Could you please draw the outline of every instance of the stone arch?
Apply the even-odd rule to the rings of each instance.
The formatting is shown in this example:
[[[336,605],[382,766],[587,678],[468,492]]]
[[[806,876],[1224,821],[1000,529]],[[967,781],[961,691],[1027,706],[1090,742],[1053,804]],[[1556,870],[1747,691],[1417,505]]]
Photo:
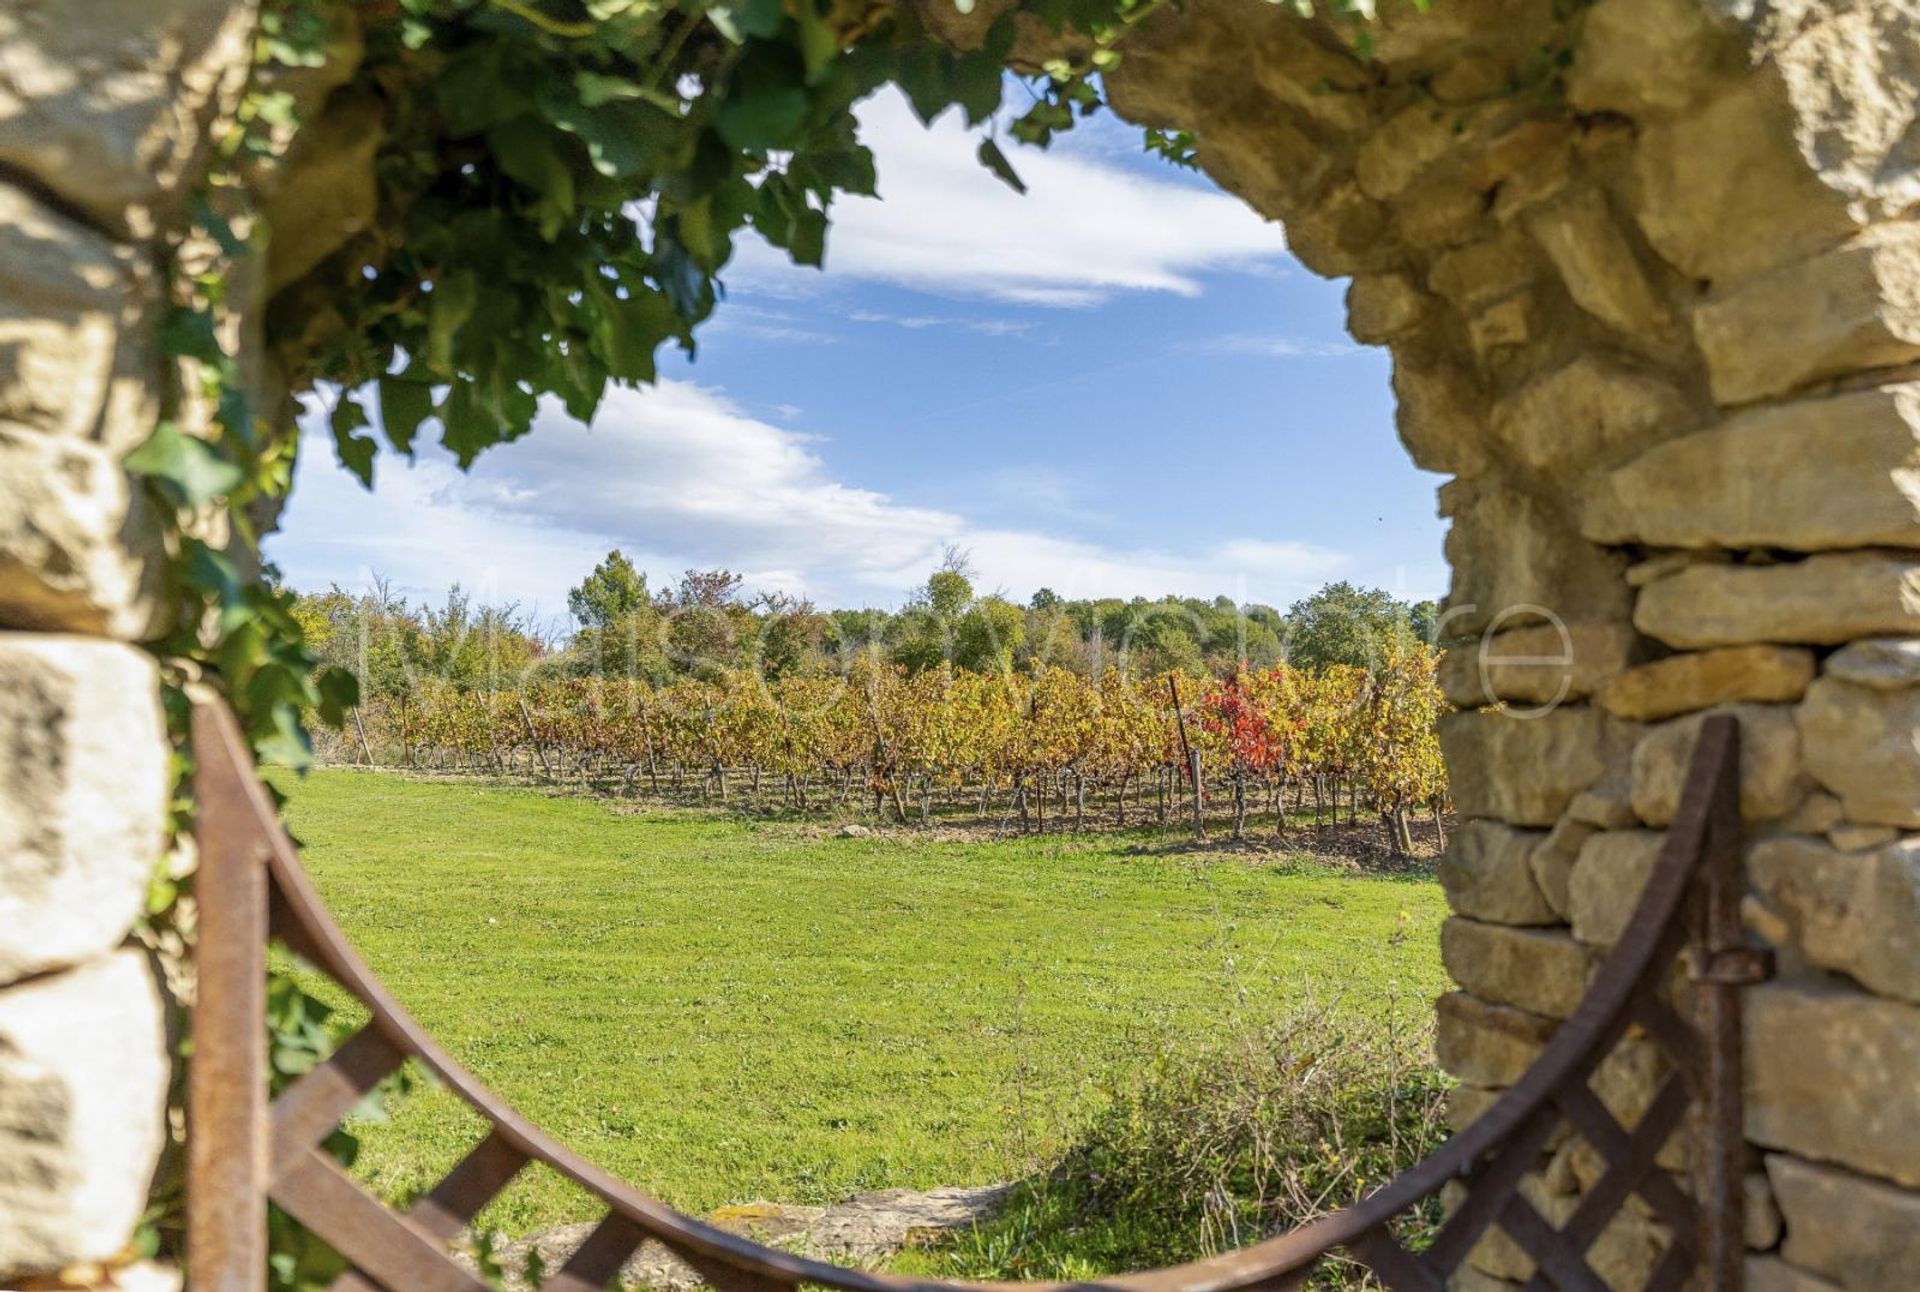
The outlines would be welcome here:
[[[1392,350],[1400,435],[1417,464],[1454,477],[1441,491],[1452,582],[1446,750],[1463,818],[1443,873],[1456,910],[1442,950],[1461,989],[1439,1002],[1441,1058],[1464,1083],[1454,1105],[1463,1120],[1514,1078],[1577,997],[1596,950],[1611,941],[1672,807],[1699,713],[1732,708],[1744,725],[1751,929],[1781,952],[1782,978],[1750,996],[1750,1234],[1758,1289],[1905,1289],[1920,1262],[1920,863],[1908,833],[1920,827],[1920,487],[1914,484],[1920,341],[1919,15],[1903,0],[1833,0],[1790,7],[1703,0],[1462,0],[1383,15],[1363,60],[1348,28],[1254,0],[1194,0],[1137,31],[1109,90],[1122,116],[1195,133],[1203,169],[1286,228],[1310,269],[1348,278],[1352,334]],[[0,359],[0,726],[0,1111],[0,1148],[33,1168],[0,1175],[0,1277],[108,1255],[136,1218],[161,1137],[161,1009],[143,961],[126,943],[160,838],[166,769],[151,666],[130,644],[154,635],[157,531],[117,463],[152,423],[160,375],[149,337],[159,309],[153,230],[172,219],[245,61],[249,7],[229,0],[168,0],[63,24],[30,4],[0,21],[0,203],[7,212]],[[281,251],[260,268],[256,306],[265,310],[351,232],[371,191],[369,135],[333,100],[280,187]],[[1562,1200],[1592,1182],[1572,1159],[1540,1182]],[[1656,1237],[1624,1232],[1611,1268],[1632,1271]],[[1507,1252],[1479,1259],[1485,1287],[1520,1274]],[[1648,1086],[1630,1061],[1616,1074],[1624,1100]],[[1530,717],[1479,711],[1492,699],[1547,710]]]

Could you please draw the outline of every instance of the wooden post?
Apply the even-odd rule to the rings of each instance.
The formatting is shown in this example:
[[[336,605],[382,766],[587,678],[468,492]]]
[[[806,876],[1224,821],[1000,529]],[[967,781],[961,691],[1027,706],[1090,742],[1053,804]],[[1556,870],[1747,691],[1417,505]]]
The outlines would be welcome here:
[[[249,802],[250,774],[239,732],[223,705],[197,696],[192,715],[198,861],[195,889],[199,904],[196,1001],[192,1025],[193,1052],[187,1089],[187,1265],[191,1292],[264,1292],[267,1276],[266,1208],[268,1180],[266,978],[269,897],[266,852]]]
[[[351,710],[354,724],[363,753],[366,765],[372,767],[373,761],[368,740],[364,729],[358,705]]]
[[[1185,725],[1183,712],[1175,678],[1169,673],[1168,680],[1170,694],[1175,711],[1178,732],[1190,781],[1192,795],[1194,838],[1203,842],[1206,838],[1204,823],[1204,795],[1201,778],[1201,760],[1199,751],[1191,747]]]
[[[531,743],[538,757],[547,778],[550,782],[555,779],[551,766],[531,719],[530,713],[523,697],[516,694],[516,700]]]

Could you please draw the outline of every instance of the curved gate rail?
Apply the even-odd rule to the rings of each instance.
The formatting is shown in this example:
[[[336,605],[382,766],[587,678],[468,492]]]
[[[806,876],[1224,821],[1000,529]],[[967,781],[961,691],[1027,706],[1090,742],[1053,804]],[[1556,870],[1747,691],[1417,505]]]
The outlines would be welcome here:
[[[853,1292],[940,1292],[951,1289],[1092,1287],[1137,1292],[1285,1292],[1301,1288],[1326,1254],[1343,1248],[1395,1292],[1441,1292],[1480,1239],[1497,1225],[1534,1263],[1528,1291],[1610,1292],[1589,1263],[1589,1249],[1634,1194],[1672,1237],[1642,1289],[1739,1292],[1743,1262],[1740,988],[1767,975],[1766,956],[1743,945],[1739,915],[1738,724],[1722,716],[1704,721],[1676,817],[1630,923],[1576,1008],[1520,1080],[1433,1155],[1352,1206],[1252,1246],[1174,1267],[1078,1285],[945,1283],[842,1267],[766,1247],[680,1213],[589,1164],[508,1107],[452,1059],[389,995],[326,912],[256,776],[230,712],[207,696],[193,708],[200,909],[199,989],[188,1100],[188,1271],[195,1292],[258,1292],[266,1286],[266,1208],[269,1198],[351,1262],[333,1292],[488,1292],[488,1284],[449,1257],[447,1247],[524,1166],[537,1161],[583,1186],[608,1208],[597,1229],[539,1292],[590,1292],[607,1287],[644,1240],[657,1238],[721,1292],[783,1292],[806,1283]],[[367,1195],[320,1146],[362,1097],[410,1058],[420,1061],[485,1120],[491,1129],[441,1182],[402,1215]],[[369,1024],[268,1105],[264,986],[270,935],[334,979],[371,1011]],[[1602,1155],[1606,1170],[1557,1227],[1520,1190],[1564,1124]],[[1671,1070],[1630,1130],[1595,1093],[1588,1078],[1630,1032],[1653,1041]],[[1390,1233],[1390,1223],[1458,1180],[1467,1192],[1429,1245],[1410,1251]],[[1663,1146],[1690,1121],[1691,1195],[1658,1163]],[[1687,1019],[1668,999],[1677,964],[1685,969]]]

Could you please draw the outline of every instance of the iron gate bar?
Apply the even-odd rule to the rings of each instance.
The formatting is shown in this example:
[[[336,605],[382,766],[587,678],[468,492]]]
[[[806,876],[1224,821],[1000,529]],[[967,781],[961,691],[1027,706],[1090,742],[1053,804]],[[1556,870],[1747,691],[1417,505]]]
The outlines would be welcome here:
[[[1668,1225],[1673,1241],[1643,1287],[1676,1290],[1699,1273],[1702,1292],[1740,1292],[1743,1263],[1740,990],[1766,973],[1764,957],[1741,942],[1737,721],[1721,714],[1703,720],[1678,809],[1629,923],[1578,1003],[1519,1080],[1436,1152],[1351,1206],[1254,1245],[1172,1267],[1078,1284],[940,1282],[835,1265],[759,1244],[676,1211],[579,1157],[507,1105],[451,1058],[393,999],[328,914],[254,771],[236,723],[222,700],[204,689],[193,696],[201,982],[189,1083],[188,1272],[193,1292],[263,1292],[266,1283],[265,1206],[270,1198],[353,1262],[334,1292],[484,1292],[487,1285],[453,1261],[445,1247],[528,1162],[538,1161],[595,1194],[609,1210],[588,1240],[541,1292],[586,1292],[606,1286],[644,1239],[658,1239],[721,1292],[779,1292],[807,1283],[854,1292],[946,1292],[951,1289],[1109,1289],[1115,1292],[1291,1292],[1335,1249],[1345,1249],[1395,1292],[1439,1292],[1479,1238],[1497,1224],[1535,1259],[1531,1288],[1606,1292],[1585,1253],[1635,1192]],[[444,1179],[402,1216],[367,1195],[319,1147],[362,1094],[409,1057],[420,1062],[489,1123],[489,1133]],[[332,978],[371,1012],[368,1026],[268,1106],[264,986],[270,934]],[[1519,1190],[1564,1117],[1601,1154],[1607,1169],[1564,1226],[1555,1228]],[[1636,1025],[1660,1047],[1675,1069],[1630,1131],[1586,1084],[1602,1059]],[[1471,1191],[1426,1251],[1408,1251],[1388,1231],[1393,1220],[1462,1179]],[[1692,1108],[1696,1203],[1656,1163],[1661,1148]],[[1684,949],[1696,1022],[1689,1024],[1660,997]]]

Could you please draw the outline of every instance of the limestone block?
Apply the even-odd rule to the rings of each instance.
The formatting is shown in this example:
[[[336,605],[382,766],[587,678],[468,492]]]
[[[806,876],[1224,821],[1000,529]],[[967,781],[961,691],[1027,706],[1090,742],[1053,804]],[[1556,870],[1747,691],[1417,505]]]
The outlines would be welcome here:
[[[266,290],[269,297],[303,276],[373,222],[378,203],[373,158],[384,139],[383,114],[378,104],[366,99],[336,99],[300,132],[263,212],[269,234]]]
[[[0,12],[0,65],[7,69],[0,87],[0,163],[23,172],[114,229],[144,234],[135,209],[179,200],[195,171],[205,123],[243,85],[251,60],[252,7],[225,0],[28,0]]]
[[[1633,619],[1640,631],[1682,650],[1765,641],[1827,645],[1875,635],[1920,634],[1920,560],[1872,552],[1822,553],[1794,563],[1765,566],[1695,564],[1649,584],[1640,592]]]
[[[1449,702],[1461,708],[1479,707],[1498,699],[1537,705],[1584,698],[1629,664],[1637,652],[1637,637],[1628,623],[1533,624],[1489,637],[1484,636],[1447,648],[1438,671],[1441,687]]]
[[[1576,304],[1603,322],[1633,336],[1666,328],[1672,320],[1601,191],[1585,187],[1532,211],[1526,226],[1546,252]]]
[[[1417,181],[1422,173],[1462,146],[1462,112],[1432,103],[1416,103],[1378,124],[1361,145],[1355,158],[1354,173],[1361,190],[1374,199],[1389,199],[1405,191]]]
[[[1551,826],[1575,795],[1599,779],[1606,769],[1605,718],[1595,709],[1566,706],[1526,717],[1503,711],[1448,714],[1439,721],[1439,736],[1452,779],[1451,792],[1462,817],[1489,817],[1518,825]]]
[[[144,1208],[165,1131],[165,1102],[169,1078],[161,1001],[142,953],[123,951],[72,970],[0,991],[0,1283],[13,1287],[12,1278],[110,1258],[126,1245]]]
[[[1920,176],[1908,160],[1920,115],[1920,94],[1916,94],[1916,12],[1911,4],[1894,2],[1816,9],[1814,20],[1779,24],[1771,57],[1786,86],[1803,152],[1814,162],[1825,185],[1847,196],[1856,214],[1882,218],[1904,218],[1920,198]]]
[[[1584,791],[1569,804],[1567,816],[1571,821],[1601,829],[1624,829],[1636,825],[1638,820],[1634,814],[1623,785],[1620,792]]]
[[[1719,705],[1743,702],[1791,702],[1803,696],[1815,669],[1810,650],[1755,644],[1675,655],[1627,670],[1611,678],[1596,694],[1596,703],[1614,716],[1637,721],[1652,721]]]
[[[1693,105],[1704,94],[1745,70],[1744,52],[1728,24],[1716,21],[1712,10],[1691,0],[1600,0],[1584,16],[1584,37],[1566,77],[1569,101],[1584,111],[1616,111],[1636,118],[1671,114]]]
[[[1579,473],[1622,460],[1692,424],[1698,418],[1685,394],[1670,381],[1603,353],[1586,353],[1535,379],[1495,405],[1491,423],[1498,443],[1519,462],[1532,469],[1548,473]]]
[[[159,364],[152,337],[157,301],[155,278],[139,255],[60,215],[18,188],[0,182],[0,422],[42,435],[95,442],[123,454],[145,439],[157,415]]]
[[[1689,278],[1727,285],[1830,248],[1856,231],[1844,198],[1823,185],[1802,157],[1794,135],[1791,109],[1779,78],[1739,69],[1715,98],[1681,115],[1645,123],[1634,156],[1634,211],[1645,236],[1659,255]],[[1775,351],[1774,338],[1795,328],[1788,320],[1812,304],[1778,298],[1779,316],[1766,319],[1767,336],[1741,338],[1756,350]],[[1732,330],[1718,326],[1713,333],[1730,347],[1735,344]],[[1716,380],[1716,393],[1727,403],[1754,397],[1725,394]]]
[[[1502,617],[1535,607],[1571,622],[1626,621],[1632,600],[1623,577],[1628,558],[1582,538],[1561,494],[1545,495],[1507,481],[1484,477],[1463,482],[1452,498],[1452,523],[1444,548],[1454,577],[1446,605],[1450,633],[1475,634]]]
[[[1909,827],[1920,826],[1920,688],[1884,692],[1826,676],[1815,681],[1796,711],[1809,773],[1841,799],[1849,821]]]
[[[1347,292],[1348,330],[1355,339],[1366,344],[1385,344],[1415,327],[1427,316],[1432,300],[1408,275],[1396,272],[1355,277]]]
[[[1870,638],[1850,643],[1829,656],[1824,663],[1823,671],[1827,676],[1846,682],[1882,690],[1895,690],[1920,685],[1920,639]]]
[[[161,854],[169,777],[169,748],[159,708],[157,671],[151,657],[128,646],[71,637],[0,633],[0,983],[90,958],[120,943],[143,906],[150,876]]]
[[[1740,404],[1790,391],[1815,381],[1914,361],[1920,354],[1920,225],[1902,223],[1876,226],[1843,246],[1738,285],[1699,307],[1694,314],[1694,334],[1708,364],[1714,396],[1723,404]]]
[[[1812,791],[1797,809],[1781,822],[1786,832],[1806,835],[1823,834],[1841,824],[1844,819],[1844,810],[1838,798],[1822,790]]]
[[[86,441],[42,436],[0,421],[0,625],[50,631],[76,631],[125,639],[144,639],[156,635],[165,621],[159,594],[165,553],[157,515],[111,454]]]
[[[1830,827],[1825,833],[1836,849],[1849,853],[1870,851],[1892,842],[1900,837],[1900,833],[1895,827],[1879,825],[1865,825],[1844,822]]]
[[[1765,1166],[1786,1225],[1786,1242],[1780,1255],[1797,1267],[1833,1279],[1850,1292],[1909,1292],[1920,1272],[1920,1195],[1845,1171],[1824,1167],[1784,1154],[1768,1155]]]
[[[1462,992],[1451,992],[1436,1001],[1437,1024],[1435,1041],[1436,1055],[1441,1067],[1459,1080],[1472,1085],[1494,1087],[1511,1085],[1532,1063],[1558,1026],[1556,1021],[1509,1007],[1488,1004]]]
[[[1865,853],[1843,852],[1818,840],[1797,836],[1779,836],[1762,841],[1752,851],[1747,867],[1757,897],[1791,932],[1794,948],[1807,963],[1846,974],[1876,993],[1920,1004],[1920,840],[1896,843]]]
[[[1449,974],[1461,988],[1482,1000],[1553,1018],[1568,1018],[1585,992],[1589,952],[1563,930],[1523,929],[1453,917],[1443,923],[1441,934],[1442,961]]]
[[[1738,705],[1714,711],[1736,717],[1740,727],[1740,794],[1742,814],[1749,821],[1777,820],[1793,811],[1811,789],[1803,764],[1800,734],[1793,709],[1786,706]],[[1632,755],[1632,801],[1637,816],[1648,825],[1666,825],[1675,818],[1705,713],[1690,715],[1649,728]]]
[[[1846,1292],[1842,1288],[1824,1279],[1797,1269],[1774,1256],[1748,1256],[1745,1268],[1745,1292]]]
[[[1510,925],[1547,925],[1557,922],[1557,916],[1536,885],[1529,866],[1529,855],[1544,836],[1538,832],[1521,830],[1492,821],[1470,820],[1461,822],[1452,833],[1436,871],[1453,910],[1477,920]]]
[[[1610,947],[1626,928],[1646,882],[1653,870],[1666,835],[1651,830],[1603,831],[1588,838],[1580,850],[1569,880],[1568,900],[1573,936],[1583,943]]]
[[[1578,819],[1571,805],[1568,812],[1557,822],[1546,838],[1534,846],[1529,855],[1529,868],[1540,891],[1549,906],[1562,921],[1571,920],[1570,889],[1572,869],[1585,842],[1600,827]],[[1630,814],[1622,826],[1633,824]]]
[[[1609,474],[1583,510],[1581,528],[1585,536],[1604,543],[1634,542],[1674,547],[1780,547],[1801,551],[1870,546],[1920,546],[1920,385],[1902,384],[1758,408],[1736,416],[1721,425],[1659,444]]]
[[[1745,992],[1748,1139],[1813,1160],[1835,1163],[1912,1188],[1920,1188],[1920,1081],[1920,1008],[1849,990],[1776,982]]]
[[[1477,469],[1485,460],[1489,442],[1484,413],[1485,396],[1470,373],[1448,362],[1417,359],[1403,353],[1395,356],[1392,379],[1395,398],[1396,428],[1415,465],[1430,471],[1464,472]]]
[[[1525,346],[1533,334],[1531,298],[1524,291],[1504,298],[1486,307],[1474,315],[1468,325],[1469,341],[1476,356],[1485,364],[1496,364],[1503,354]]]
[[[1750,1171],[1743,1179],[1744,1221],[1744,1236],[1748,1249],[1756,1251],[1769,1251],[1778,1246],[1783,1233],[1783,1221],[1769,1177],[1763,1171]]]
[[[1525,288],[1543,276],[1546,266],[1541,250],[1518,229],[1503,229],[1487,237],[1449,251],[1436,258],[1429,271],[1428,287],[1463,312],[1471,313]]]

